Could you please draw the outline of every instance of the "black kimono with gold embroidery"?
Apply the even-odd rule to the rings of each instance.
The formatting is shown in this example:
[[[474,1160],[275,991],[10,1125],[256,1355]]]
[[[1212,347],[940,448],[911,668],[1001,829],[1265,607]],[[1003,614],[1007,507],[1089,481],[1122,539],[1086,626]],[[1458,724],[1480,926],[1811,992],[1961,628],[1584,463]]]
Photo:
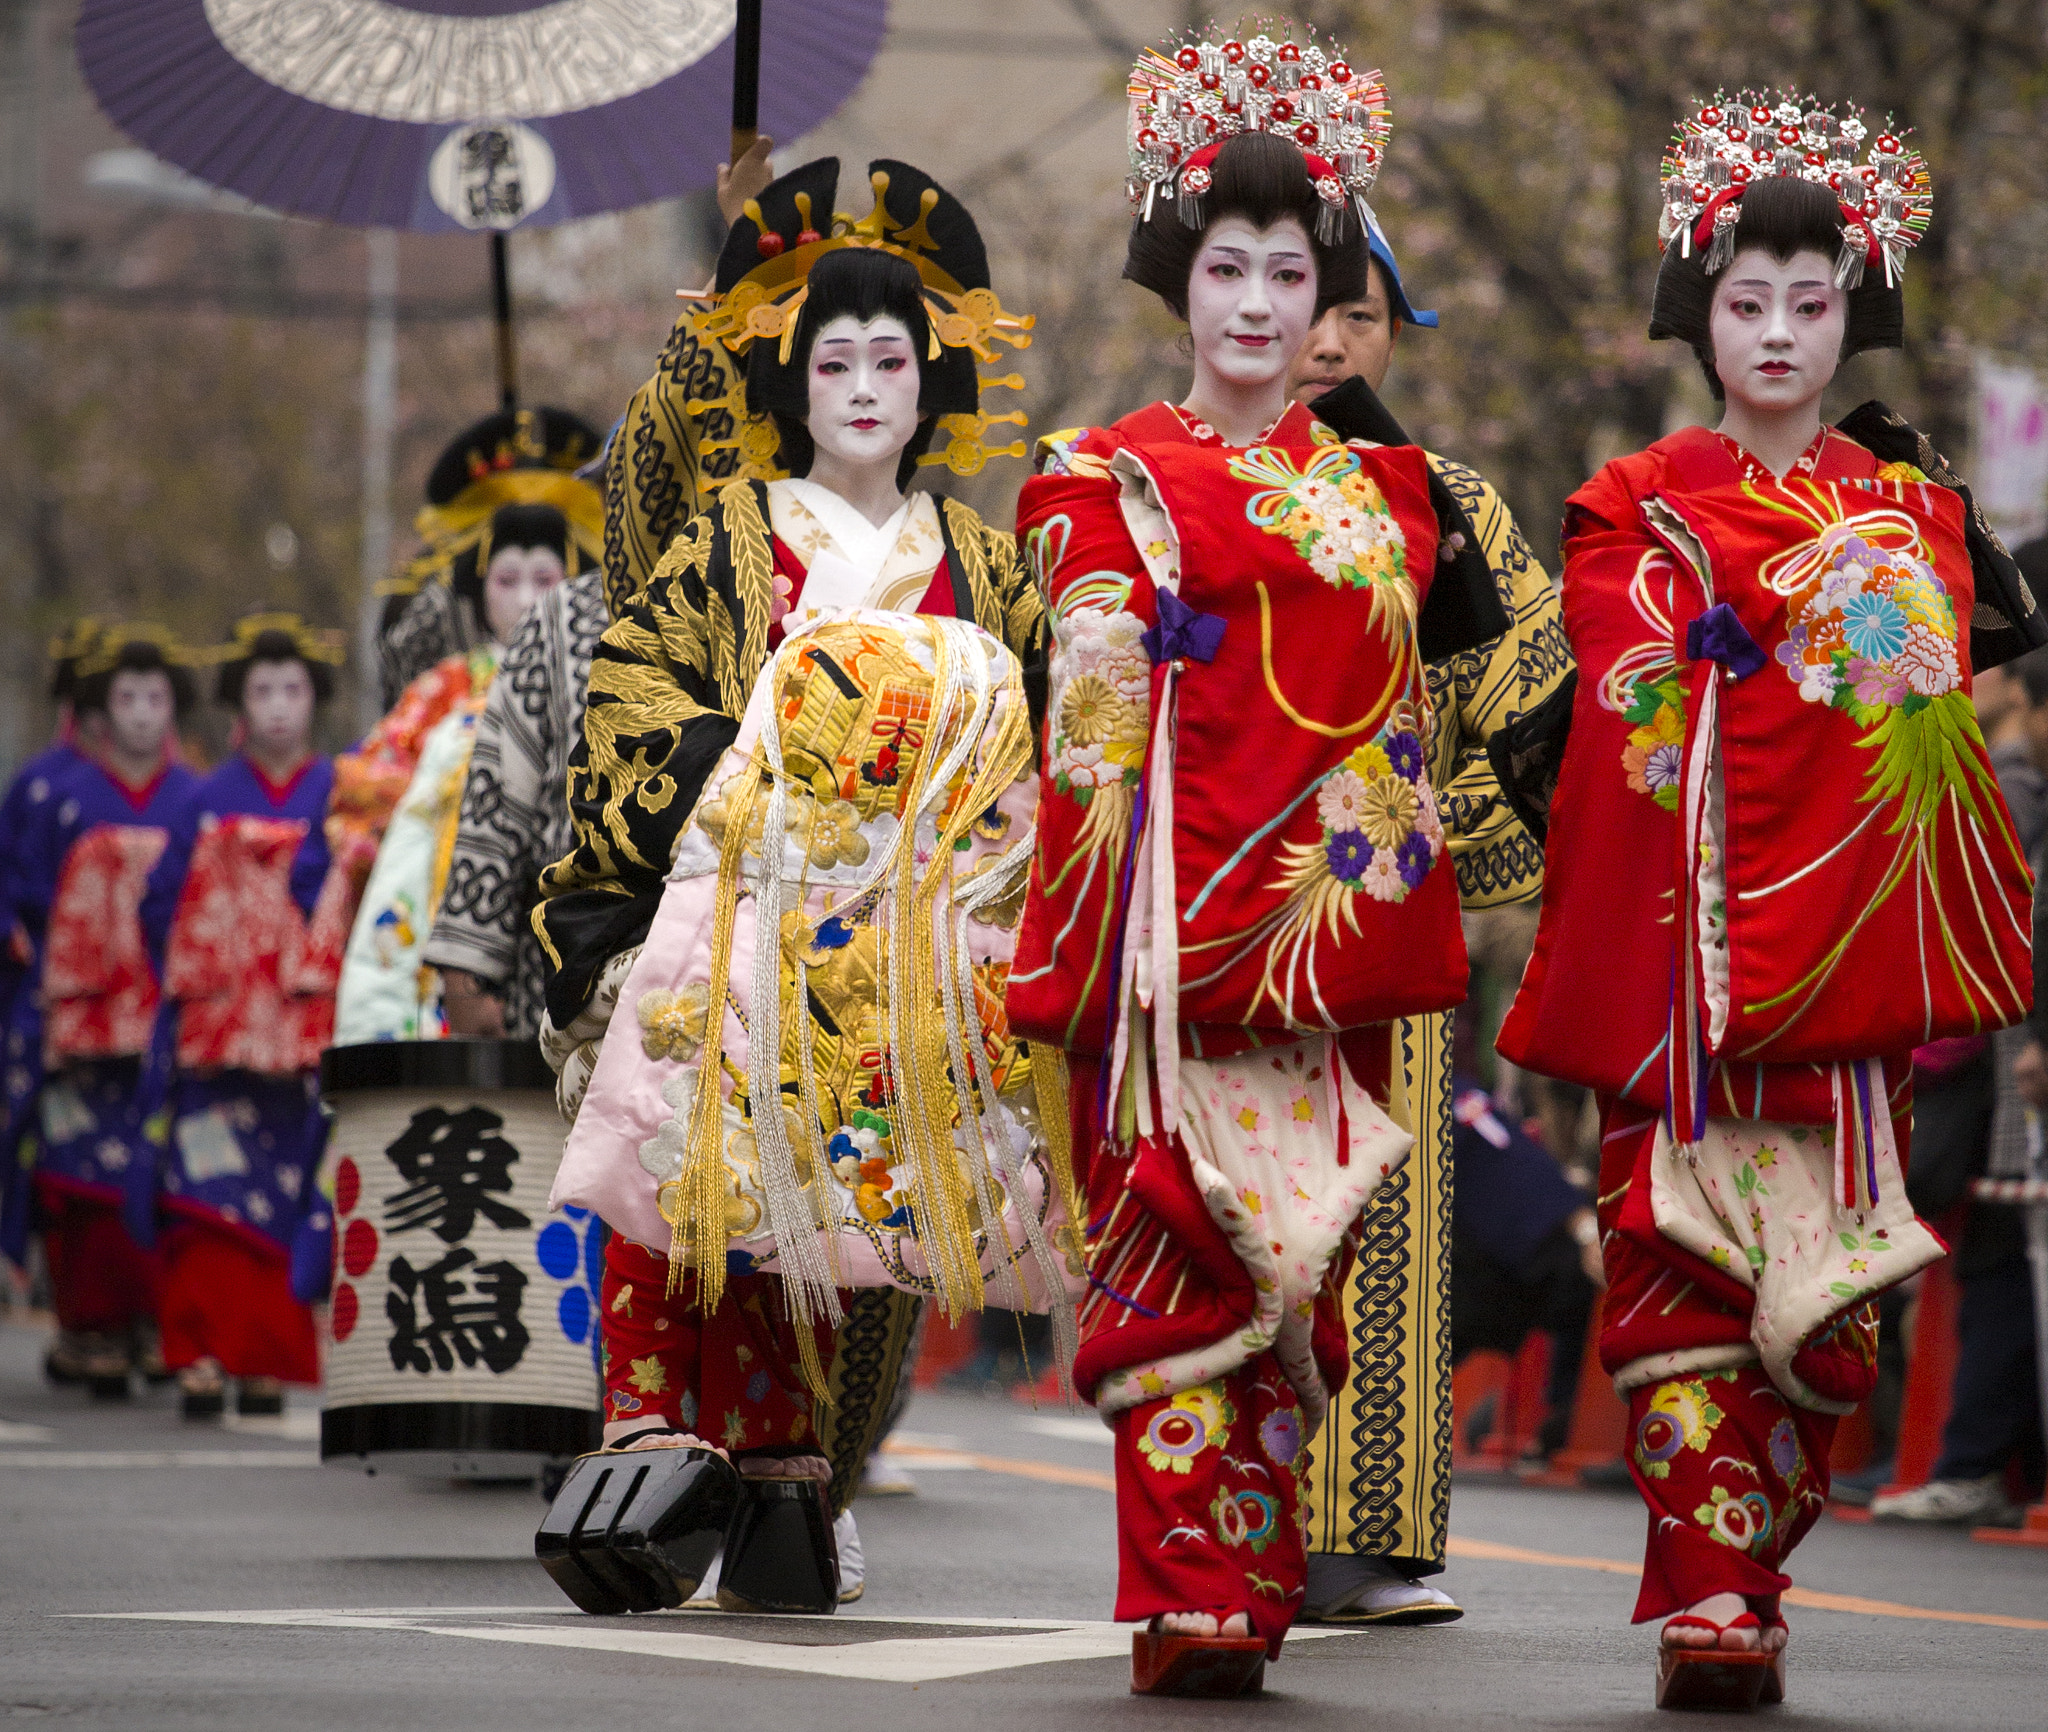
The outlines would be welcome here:
[[[571,853],[544,873],[534,923],[550,963],[548,1011],[555,1028],[564,1028],[584,1006],[606,961],[644,938],[658,903],[674,845],[710,770],[737,733],[739,719],[769,652],[775,566],[765,482],[733,482],[677,536],[643,588],[613,595],[614,618],[593,659],[584,740],[572,756],[568,784],[575,839]],[[1046,626],[1041,598],[1010,534],[989,528],[970,507],[941,499],[938,512],[953,608],[1004,643],[1029,667],[1042,661]]]

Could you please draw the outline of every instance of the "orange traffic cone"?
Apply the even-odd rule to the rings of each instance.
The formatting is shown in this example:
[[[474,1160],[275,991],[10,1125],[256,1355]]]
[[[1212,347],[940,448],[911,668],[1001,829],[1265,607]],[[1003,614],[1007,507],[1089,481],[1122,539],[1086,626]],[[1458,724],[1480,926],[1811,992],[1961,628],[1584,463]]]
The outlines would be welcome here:
[[[1600,1305],[1597,1300],[1589,1320],[1569,1433],[1563,1447],[1553,1456],[1541,1484],[1577,1485],[1583,1472],[1621,1460],[1628,1446],[1628,1410],[1599,1359]]]
[[[1987,1543],[2048,1548],[2048,1501],[2041,1501],[2027,1508],[2021,1527],[2015,1529],[1984,1527],[1973,1529],[1971,1538]]]
[[[1958,1349],[1957,1314],[1960,1295],[1947,1258],[1928,1267],[1922,1279],[1899,1428],[1894,1479],[1885,1492],[1907,1490],[1927,1482],[1939,1457],[1942,1433],[1949,1415]]]

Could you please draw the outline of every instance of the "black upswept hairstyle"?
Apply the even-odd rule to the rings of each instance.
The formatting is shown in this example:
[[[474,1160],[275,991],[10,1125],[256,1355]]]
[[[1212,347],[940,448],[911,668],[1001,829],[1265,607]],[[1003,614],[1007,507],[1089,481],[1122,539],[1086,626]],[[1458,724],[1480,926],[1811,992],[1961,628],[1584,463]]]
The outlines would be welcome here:
[[[174,713],[182,716],[195,702],[197,694],[191,671],[170,661],[159,644],[149,639],[132,639],[123,644],[112,667],[77,678],[73,691],[74,710],[79,714],[107,711],[113,682],[120,672],[162,672],[168,677],[173,697]]]
[[[972,409],[978,388],[971,351],[945,348],[937,359],[930,359],[931,329],[919,270],[905,258],[873,248],[853,247],[825,253],[812,266],[787,365],[780,362],[778,343],[769,339],[755,343],[747,365],[747,404],[750,411],[771,415],[780,434],[780,464],[794,477],[808,474],[816,449],[808,430],[810,354],[820,332],[837,317],[848,316],[863,324],[887,315],[906,326],[919,376],[920,424],[900,457],[896,485],[905,486],[934,439],[938,414]],[[967,376],[964,399],[957,373],[964,363]]]
[[[1734,229],[1735,253],[1756,248],[1784,264],[1803,251],[1817,251],[1832,267],[1842,244],[1843,219],[1836,193],[1824,185],[1797,177],[1772,175],[1752,183],[1739,202],[1740,215]],[[1676,338],[1691,345],[1716,401],[1726,395],[1715,367],[1711,338],[1711,314],[1716,281],[1727,270],[1710,277],[1704,269],[1704,250],[1695,244],[1685,258],[1675,235],[1664,254],[1655,287],[1649,335],[1652,339]],[[1841,359],[1868,349],[1899,347],[1903,340],[1903,296],[1900,287],[1886,288],[1882,267],[1866,270],[1862,283],[1849,293]]]
[[[273,628],[259,632],[247,653],[223,664],[217,680],[216,701],[224,707],[237,708],[241,703],[249,671],[258,664],[297,661],[305,668],[310,678],[316,704],[332,698],[335,671],[329,663],[308,657],[289,632]]]
[[[1263,231],[1288,216],[1296,217],[1308,237],[1317,272],[1316,317],[1334,305],[1363,298],[1368,293],[1369,247],[1365,231],[1354,213],[1346,212],[1343,241],[1330,246],[1316,238],[1317,220],[1323,204],[1312,183],[1303,153],[1292,141],[1259,131],[1236,134],[1223,144],[1211,166],[1212,184],[1202,198],[1205,225],[1199,229],[1183,221],[1174,200],[1162,195],[1155,200],[1149,221],[1141,213],[1131,227],[1123,276],[1158,295],[1175,317],[1187,319],[1188,283],[1207,228],[1226,216],[1239,215]]]
[[[479,629],[488,629],[482,613],[483,583],[490,555],[505,547],[550,549],[563,560],[566,573],[576,575],[576,567],[569,550],[568,522],[561,511],[549,504],[529,503],[504,505],[493,514],[488,531],[476,548],[465,553],[450,568],[449,583],[452,591],[469,602],[476,614]]]

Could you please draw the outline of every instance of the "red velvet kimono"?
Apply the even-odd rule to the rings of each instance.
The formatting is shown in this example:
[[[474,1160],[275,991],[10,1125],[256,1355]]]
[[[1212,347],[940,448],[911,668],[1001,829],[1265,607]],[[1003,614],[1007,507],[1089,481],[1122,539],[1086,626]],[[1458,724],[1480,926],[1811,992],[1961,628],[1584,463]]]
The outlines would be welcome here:
[[[1252,448],[1227,448],[1210,428],[1158,403],[1110,427],[1053,435],[1020,501],[1019,530],[1055,621],[1037,849],[1006,1000],[1013,1028],[1071,1052],[1078,1162],[1091,1136],[1089,1280],[1075,1380],[1116,1430],[1122,1620],[1192,1609],[1247,1614],[1276,1654],[1305,1591],[1297,1462],[1346,1366],[1332,1301],[1360,1210],[1412,1141],[1389,1117],[1389,1019],[1447,1008],[1463,998],[1466,968],[1453,875],[1423,762],[1430,717],[1414,626],[1437,562],[1423,454],[1413,448],[1349,447],[1295,406]]]
[[[1874,1385],[1874,1294],[1940,1253],[1901,1195],[1914,1046],[2015,1022],[2030,1006],[2029,876],[1987,760],[1968,693],[1972,576],[1957,497],[1827,429],[1781,483],[1723,436],[1694,427],[1609,465],[1567,503],[1563,613],[1581,676],[1546,847],[1546,891],[1536,947],[1498,1045],[1513,1062],[1599,1090],[1606,1101],[1601,1188],[1608,1274],[1601,1355],[1635,1410],[1634,1473],[1653,1514],[1639,1619],[1660,1616],[1725,1588],[1765,1602],[1789,1583],[1777,1567],[1823,1504],[1832,1427]]]

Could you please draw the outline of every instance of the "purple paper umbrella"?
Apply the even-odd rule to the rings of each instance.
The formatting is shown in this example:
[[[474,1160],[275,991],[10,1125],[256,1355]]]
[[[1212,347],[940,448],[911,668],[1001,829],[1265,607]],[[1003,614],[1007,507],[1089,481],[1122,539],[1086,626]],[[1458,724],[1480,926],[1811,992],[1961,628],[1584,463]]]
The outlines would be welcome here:
[[[796,139],[835,113],[863,79],[886,30],[886,0],[84,0],[76,34],[84,77],[111,120],[161,159],[268,208],[350,225],[438,231],[552,224],[708,187],[738,128],[752,124],[744,60],[735,79],[735,16],[761,11],[758,126],[778,138]]]

